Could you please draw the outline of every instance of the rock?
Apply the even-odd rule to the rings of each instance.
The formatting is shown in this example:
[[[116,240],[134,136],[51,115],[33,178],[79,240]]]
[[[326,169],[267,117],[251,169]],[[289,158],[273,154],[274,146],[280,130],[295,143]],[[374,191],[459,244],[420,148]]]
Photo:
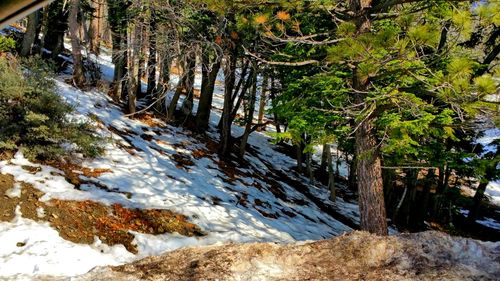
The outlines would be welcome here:
[[[500,274],[500,243],[482,242],[470,239],[453,237],[437,232],[427,232],[384,237],[375,236],[364,232],[355,232],[329,240],[282,245],[271,243],[235,244],[216,246],[185,248],[171,252],[161,256],[149,257],[123,266],[97,268],[87,274],[71,279],[76,281],[103,280],[174,280],[178,281],[189,280],[307,280],[488,280],[495,280]]]

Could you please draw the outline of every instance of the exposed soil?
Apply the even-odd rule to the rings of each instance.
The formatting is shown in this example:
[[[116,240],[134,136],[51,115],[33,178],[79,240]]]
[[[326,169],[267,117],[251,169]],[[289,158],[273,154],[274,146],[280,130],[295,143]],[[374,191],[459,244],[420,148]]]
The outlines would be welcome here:
[[[248,281],[261,280],[277,281],[292,280],[300,281],[305,280],[345,281],[372,280],[400,281],[435,280],[497,280],[500,273],[499,258],[499,245],[488,244],[473,240],[453,237],[437,232],[428,232],[413,234],[381,237],[362,232],[354,232],[348,235],[340,236],[330,240],[283,245],[270,243],[240,244],[233,244],[218,246],[184,248],[155,257],[150,257],[123,266],[97,268],[89,273],[74,279],[78,281],[111,280],[161,280],[184,281],[209,280],[227,281],[242,280]]]
[[[91,201],[73,201],[53,199],[45,203],[39,200],[45,194],[27,183],[21,183],[21,197],[8,196],[8,191],[14,187],[15,182],[12,176],[0,174],[0,221],[10,222],[15,216],[15,210],[19,205],[22,217],[42,222],[47,222],[58,231],[61,237],[74,243],[93,244],[95,235],[104,243],[110,245],[123,244],[131,253],[137,253],[137,247],[132,242],[134,238],[130,231],[154,235],[159,234],[176,232],[186,236],[202,236],[206,234],[196,225],[189,222],[187,217],[168,210],[156,209],[143,210],[126,208],[118,204],[114,204],[110,206]]]

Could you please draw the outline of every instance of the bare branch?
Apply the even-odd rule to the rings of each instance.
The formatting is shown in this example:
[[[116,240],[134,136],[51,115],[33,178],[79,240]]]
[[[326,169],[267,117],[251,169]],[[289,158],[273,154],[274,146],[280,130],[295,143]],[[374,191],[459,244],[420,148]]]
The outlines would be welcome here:
[[[292,66],[302,66],[314,64],[319,64],[319,61],[315,60],[309,60],[297,62],[287,62],[273,61],[269,61],[261,58],[255,54],[254,54],[250,52],[244,47],[243,48],[246,54],[250,56],[263,63],[270,65]]]

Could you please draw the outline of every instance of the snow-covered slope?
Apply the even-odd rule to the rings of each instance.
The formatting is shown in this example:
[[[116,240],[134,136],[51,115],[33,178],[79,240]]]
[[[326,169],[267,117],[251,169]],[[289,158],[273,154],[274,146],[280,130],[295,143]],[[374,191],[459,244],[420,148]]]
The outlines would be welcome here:
[[[72,118],[94,122],[99,128],[99,133],[108,138],[105,156],[80,163],[83,167],[105,169],[110,171],[89,180],[77,189],[63,177],[62,172],[54,168],[29,162],[19,152],[13,160],[0,162],[0,173],[13,175],[16,181],[29,183],[45,194],[41,200],[59,199],[70,200],[90,200],[110,205],[117,203],[130,208],[151,209],[168,209],[187,216],[205,232],[206,236],[195,238],[172,234],[151,235],[133,232],[139,253],[133,255],[120,245],[109,247],[96,237],[94,245],[82,245],[63,240],[47,223],[37,222],[22,218],[18,214],[14,221],[0,223],[0,276],[22,279],[40,275],[72,276],[86,272],[96,266],[114,265],[186,246],[236,242],[264,241],[287,242],[302,240],[329,238],[352,230],[324,210],[342,210],[344,219],[358,221],[357,205],[340,200],[335,206],[328,200],[328,191],[321,187],[309,186],[307,195],[291,182],[281,182],[277,180],[276,173],[292,176],[291,167],[295,164],[292,159],[274,150],[266,134],[254,133],[249,140],[253,153],[247,156],[248,165],[244,168],[236,168],[236,164],[223,162],[206,144],[187,131],[164,124],[157,120],[150,125],[124,116],[123,112],[103,93],[96,91],[85,92],[76,89],[60,80],[56,80],[57,88],[66,101],[75,106],[76,112]],[[27,171],[23,166],[38,167],[36,171]],[[218,122],[218,116],[213,115],[210,122]],[[241,128],[236,128],[234,134],[238,135]],[[211,132],[212,137],[217,137],[217,133]],[[105,191],[98,186],[107,186]]]

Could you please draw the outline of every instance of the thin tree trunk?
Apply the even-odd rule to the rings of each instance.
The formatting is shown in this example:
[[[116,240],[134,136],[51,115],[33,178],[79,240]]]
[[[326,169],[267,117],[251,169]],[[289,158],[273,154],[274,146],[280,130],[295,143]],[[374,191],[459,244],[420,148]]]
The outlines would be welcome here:
[[[270,97],[273,103],[275,102],[276,96],[275,80],[274,75],[271,75],[270,92]],[[276,132],[279,133],[281,133],[281,129],[280,124],[278,117],[278,115],[276,111],[274,111],[273,114],[274,123],[276,128]]]
[[[467,220],[472,223],[476,220],[479,214],[480,209],[486,188],[488,184],[487,182],[480,182],[480,183],[473,198],[473,204],[470,210],[468,215]]]
[[[258,120],[258,124],[263,124],[264,115],[265,111],[265,107],[267,99],[267,93],[269,85],[269,75],[268,71],[264,71],[264,75],[262,85],[259,104]],[[265,127],[260,127],[256,130],[261,131],[265,129]]]
[[[34,12],[28,16],[28,23],[25,34],[24,33],[21,49],[20,55],[24,57],[26,57],[31,54],[33,45],[35,41],[38,36],[37,31],[40,21],[40,15],[39,11]]]
[[[189,53],[188,58],[187,69],[186,92],[186,96],[182,104],[182,110],[183,114],[187,116],[187,115],[191,115],[194,102],[194,85],[196,66],[196,52],[197,51],[193,50]]]
[[[175,112],[177,108],[177,104],[180,98],[180,96],[184,91],[185,93],[186,86],[187,74],[184,74],[180,79],[177,85],[176,90],[168,107],[167,112],[167,121],[169,122],[174,121],[175,113]]]
[[[152,97],[153,93],[156,88],[156,82],[157,52],[157,26],[154,11],[152,11],[149,27],[149,50],[147,68],[148,76],[148,80],[146,96]]]
[[[311,152],[307,152],[306,155],[306,165],[307,175],[309,179],[309,180],[312,184],[314,181],[312,165],[312,154]]]
[[[357,191],[358,191],[357,178],[356,174],[357,158],[356,153],[355,152],[351,160],[352,161],[348,161],[349,156],[346,152],[345,158],[349,165],[348,170],[349,168],[348,179],[348,186],[350,190],[354,192]]]
[[[301,143],[300,143],[296,145],[297,159],[297,170],[299,174],[301,174],[303,169],[303,151]]]
[[[327,160],[326,158],[326,160],[328,169],[328,187],[330,191],[330,197],[329,197],[332,202],[336,202],[336,199],[335,176],[333,166],[333,162],[331,150],[331,145],[329,144],[325,144],[323,149],[327,151],[325,152]]]
[[[221,61],[220,56],[216,56],[216,61],[211,64],[210,61],[210,51],[207,49],[205,49],[202,54],[202,81],[200,97],[198,106],[198,110],[196,116],[196,122],[198,130],[202,131],[207,129],[209,124],[210,114],[211,109],[212,105],[213,95],[214,90],[218,72],[220,71]]]
[[[110,87],[110,94],[114,101],[118,102],[120,99],[124,99],[127,95],[125,76],[127,75],[127,51],[128,47],[126,27],[127,24],[121,1],[117,0],[107,0],[108,23],[111,31],[112,51],[112,62],[115,66],[114,71],[113,80]]]
[[[247,116],[244,134],[241,139],[240,148],[240,158],[243,159],[245,153],[248,140],[251,130],[254,115],[256,98],[257,86],[257,71],[255,68],[258,66],[253,62],[253,68],[251,80],[252,80],[252,84],[250,92],[250,96],[248,102],[248,107]]]
[[[332,153],[328,151],[331,151],[330,146],[329,144],[323,144],[322,149],[321,161],[320,166],[320,171],[324,172],[328,165],[328,153]]]
[[[64,35],[68,27],[68,12],[67,8],[62,5],[65,4],[61,1],[57,1],[50,4],[48,8],[46,33],[44,37],[44,48],[51,51],[51,55],[52,59],[56,60],[63,49],[63,43]]]
[[[98,56],[100,52],[100,45],[101,37],[100,35],[101,31],[100,29],[102,17],[102,7],[103,5],[102,0],[92,0],[91,3],[93,10],[90,26],[89,30],[90,52]]]
[[[81,44],[79,36],[79,28],[78,15],[80,7],[80,0],[71,0],[70,4],[69,25],[69,29],[70,33],[72,50],[73,62],[73,80],[76,86],[80,88],[84,86],[86,82],[85,76],[83,68],[83,58],[81,52]]]
[[[231,147],[231,123],[232,101],[232,96],[235,84],[235,76],[237,57],[237,49],[236,42],[233,42],[229,48],[224,69],[225,84],[224,93],[224,104],[223,108],[222,121],[221,142],[220,151],[222,155],[226,156],[230,153]]]
[[[145,97],[145,92],[142,91],[142,79],[146,76],[147,72],[146,65],[146,55],[145,57],[148,42],[147,38],[148,32],[146,25],[146,20],[141,17],[140,21],[141,29],[137,40],[137,44],[141,47],[139,47],[138,58],[139,58],[137,78],[138,83],[137,92],[137,99],[141,99]],[[142,13],[144,13],[145,6],[143,8]]]
[[[159,79],[157,87],[155,92],[156,94],[156,110],[160,113],[166,115],[167,111],[166,96],[169,90],[170,86],[170,69],[172,61],[172,57],[169,52],[168,45],[166,30],[166,26],[160,26],[158,36],[156,34],[158,59],[160,63],[159,68]]]
[[[231,114],[230,120],[231,124],[235,119],[239,109],[240,108],[245,96],[245,94],[250,87],[252,83],[253,79],[252,78],[255,73],[256,70],[252,68],[250,71],[249,75],[245,82],[243,87],[237,98],[236,104],[233,103],[233,106]],[[235,95],[237,94],[236,92]]]
[[[128,111],[131,115],[136,112],[136,103],[137,97],[138,87],[140,87],[140,81],[138,81],[139,73],[139,65],[140,61],[139,54],[141,46],[140,43],[140,39],[142,28],[140,21],[138,20],[129,27],[132,33],[129,40],[129,49],[128,47],[129,58],[128,62],[129,66],[128,68],[129,70],[128,81],[129,79],[128,88]]]

